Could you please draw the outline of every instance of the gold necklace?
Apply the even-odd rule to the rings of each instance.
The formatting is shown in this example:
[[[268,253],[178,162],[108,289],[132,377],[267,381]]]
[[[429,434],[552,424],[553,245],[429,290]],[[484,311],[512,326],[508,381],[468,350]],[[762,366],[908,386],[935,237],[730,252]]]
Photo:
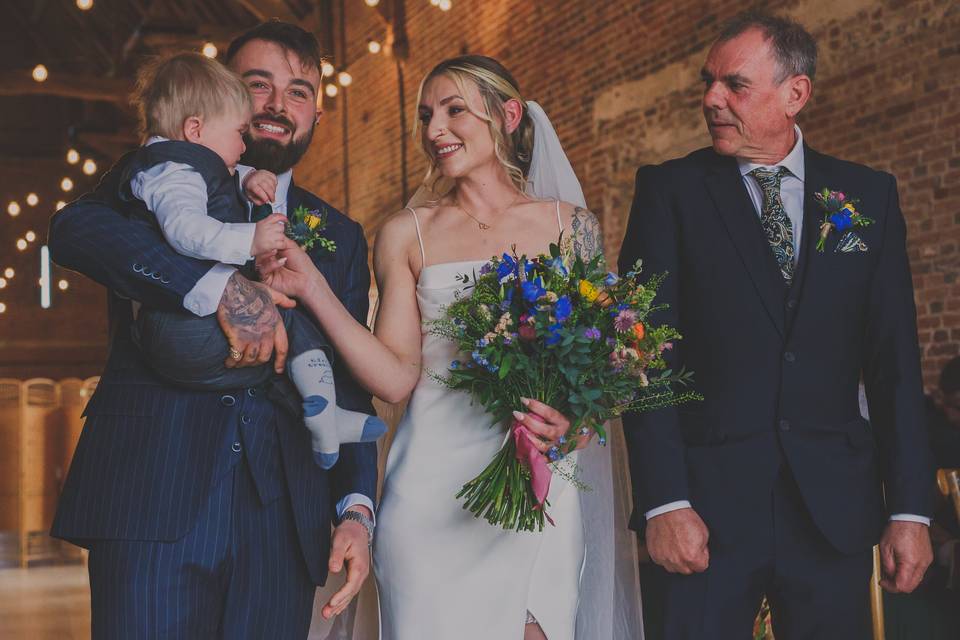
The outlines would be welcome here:
[[[467,215],[477,223],[480,230],[485,231],[491,229],[491,225],[480,220],[472,214],[460,203],[458,198],[455,198],[455,205],[463,211]],[[517,196],[514,199],[499,211],[496,213],[501,213],[505,211],[515,204],[517,200]]]

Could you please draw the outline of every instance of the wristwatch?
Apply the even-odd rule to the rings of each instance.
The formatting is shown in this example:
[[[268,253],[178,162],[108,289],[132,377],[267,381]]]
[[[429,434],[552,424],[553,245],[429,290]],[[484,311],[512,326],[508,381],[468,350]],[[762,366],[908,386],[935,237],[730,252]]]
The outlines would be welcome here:
[[[343,514],[341,518],[341,522],[348,520],[356,521],[362,525],[367,530],[368,536],[368,546],[372,546],[374,523],[371,519],[358,511],[348,509]]]

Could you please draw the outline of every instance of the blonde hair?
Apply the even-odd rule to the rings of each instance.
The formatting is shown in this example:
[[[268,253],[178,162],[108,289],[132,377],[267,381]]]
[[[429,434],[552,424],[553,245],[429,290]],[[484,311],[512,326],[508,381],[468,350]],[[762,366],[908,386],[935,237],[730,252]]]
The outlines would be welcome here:
[[[425,76],[419,87],[416,105],[420,105],[425,87],[430,80],[440,76],[448,77],[456,84],[461,96],[466,96],[466,82],[471,82],[478,88],[485,112],[478,112],[467,103],[466,108],[474,115],[487,122],[494,145],[495,155],[518,190],[523,191],[527,183],[526,175],[529,170],[534,138],[534,125],[528,113],[526,104],[521,96],[517,82],[506,68],[493,58],[477,55],[465,55],[443,61]],[[509,99],[517,99],[524,109],[519,126],[511,133],[507,133],[505,126],[506,115],[503,105]],[[424,183],[432,187],[440,177],[437,173],[437,161],[428,146],[424,145],[421,137],[421,147],[431,164]],[[415,118],[414,135],[420,138],[422,125],[419,118]]]
[[[144,137],[156,135],[172,139],[180,139],[184,121],[191,117],[209,119],[230,113],[253,112],[253,102],[246,84],[235,74],[220,63],[199,53],[181,53],[169,57],[155,59],[143,67],[138,74],[137,85],[131,101],[137,107],[140,119],[140,131]]]

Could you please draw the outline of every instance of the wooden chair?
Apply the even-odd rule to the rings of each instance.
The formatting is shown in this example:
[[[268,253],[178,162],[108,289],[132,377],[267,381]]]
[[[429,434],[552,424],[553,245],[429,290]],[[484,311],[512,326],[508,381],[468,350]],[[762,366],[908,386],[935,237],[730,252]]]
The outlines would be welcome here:
[[[960,469],[939,469],[937,473],[937,482],[939,490],[945,497],[949,497],[953,504],[958,521],[960,521]]]
[[[20,403],[19,474],[19,513],[20,565],[25,568],[31,558],[41,556],[48,551],[47,538],[41,534],[49,530],[58,495],[56,474],[63,458],[62,422],[59,418],[60,392],[58,384],[52,380],[40,378],[23,381]]]

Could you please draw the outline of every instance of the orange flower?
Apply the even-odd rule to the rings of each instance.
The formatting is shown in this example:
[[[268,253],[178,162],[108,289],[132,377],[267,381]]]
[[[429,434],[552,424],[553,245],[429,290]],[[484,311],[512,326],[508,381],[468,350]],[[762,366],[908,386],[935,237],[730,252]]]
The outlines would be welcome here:
[[[637,322],[633,327],[633,332],[637,340],[639,341],[643,339],[645,335],[645,327],[641,322]]]

